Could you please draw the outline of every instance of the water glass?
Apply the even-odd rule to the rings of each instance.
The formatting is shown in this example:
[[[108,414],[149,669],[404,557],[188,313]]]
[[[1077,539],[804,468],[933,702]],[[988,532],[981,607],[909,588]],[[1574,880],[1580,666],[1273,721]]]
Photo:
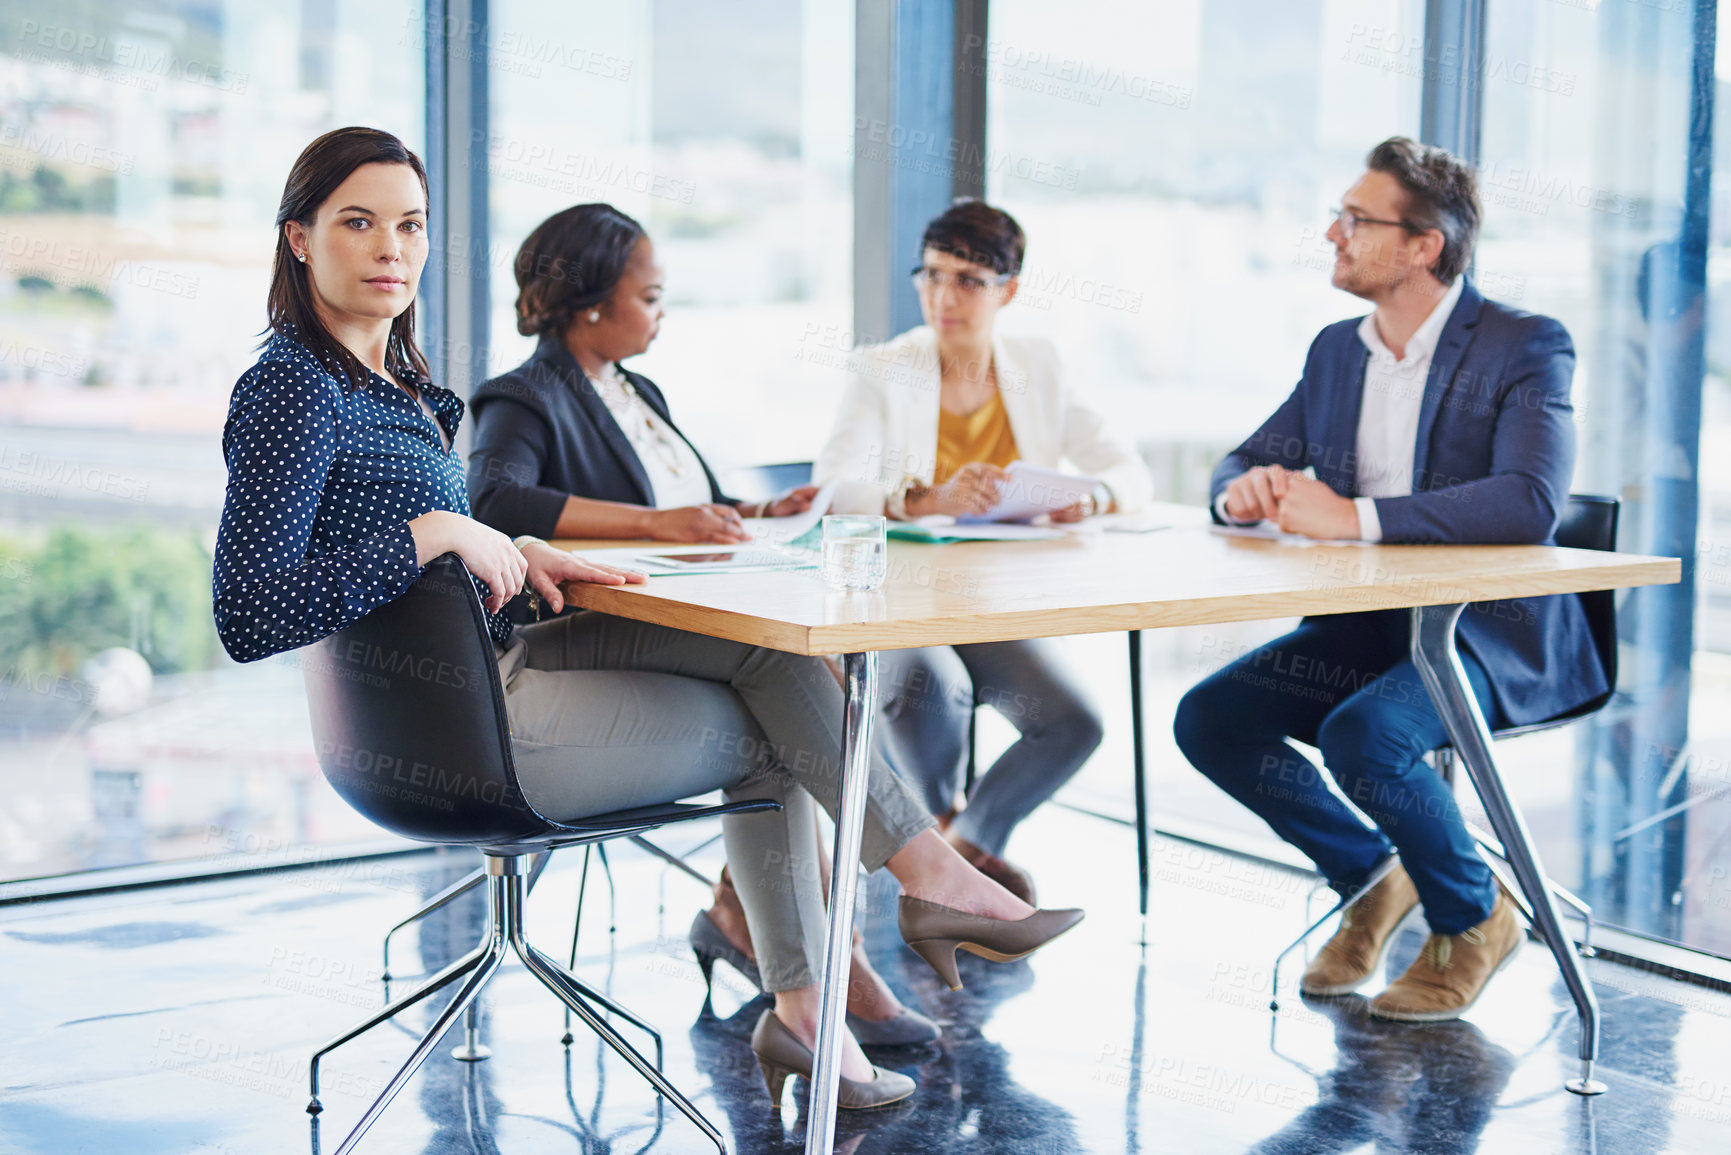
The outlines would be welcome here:
[[[886,572],[886,519],[881,516],[847,515],[827,515],[822,520],[822,575],[827,586],[839,590],[875,590],[882,587]]]

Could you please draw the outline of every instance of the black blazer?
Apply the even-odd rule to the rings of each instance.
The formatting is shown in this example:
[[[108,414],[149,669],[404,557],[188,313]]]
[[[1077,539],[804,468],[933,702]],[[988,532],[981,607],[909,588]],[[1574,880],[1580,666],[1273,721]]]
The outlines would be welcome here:
[[[568,495],[647,506],[654,503],[648,476],[630,442],[560,338],[544,334],[534,354],[521,366],[484,384],[470,399],[475,431],[468,469],[468,485],[474,517],[506,534],[552,537]],[[680,437],[660,390],[647,378],[625,370],[624,375],[653,410]],[[714,501],[737,505],[738,501],[723,495],[706,461],[698,454]]]

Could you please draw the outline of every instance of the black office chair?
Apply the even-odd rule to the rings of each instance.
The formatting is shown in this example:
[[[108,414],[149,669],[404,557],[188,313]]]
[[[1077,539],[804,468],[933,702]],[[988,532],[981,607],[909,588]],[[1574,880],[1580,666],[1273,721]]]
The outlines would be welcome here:
[[[763,501],[810,482],[813,462],[805,461],[743,467],[726,472],[722,484],[724,490],[744,500]],[[394,980],[391,962],[391,945],[397,934],[481,884],[485,878],[485,870],[477,867],[432,896],[418,909],[388,929],[383,937],[381,981],[387,984]],[[673,854],[640,834],[633,834],[627,839],[645,852],[664,861],[706,888],[712,888],[715,882],[694,868],[683,856]],[[607,883],[611,903],[614,892],[613,876],[604,844],[596,844],[595,849]],[[527,878],[526,887],[532,891],[548,861],[547,856],[536,856]],[[699,842],[688,854],[699,852],[717,840],[718,836]],[[571,959],[575,963],[577,929],[574,925]],[[582,911],[581,897],[576,915],[580,923]],[[570,1043],[568,1030],[563,1042]]]
[[[1608,690],[1566,713],[1538,723],[1503,728],[1492,733],[1495,739],[1504,740],[1554,729],[1596,713],[1614,697],[1618,670],[1614,591],[1606,590],[1575,594],[1582,602],[1594,646],[1606,673]],[[1592,495],[1570,495],[1555,535],[1556,546],[1615,552],[1619,507],[1618,498]],[[1390,873],[1398,861],[1392,857],[1382,862],[1360,888],[1337,902],[1277,955],[1271,974],[1271,1009],[1278,1010],[1278,985],[1280,964],[1328,920],[1355,902]],[[1593,913],[1590,904],[1549,878],[1546,884],[1558,900],[1580,913],[1585,924],[1579,951],[1585,957],[1592,957]],[[1507,856],[1495,836],[1470,823],[1467,827],[1480,847],[1492,857],[1492,870]],[[1434,751],[1436,769],[1452,789],[1456,756],[1452,746],[1445,744]],[[1504,886],[1530,920],[1532,913],[1519,888],[1498,872]]]
[[[483,611],[472,580],[456,554],[446,554],[432,562],[406,594],[307,650],[303,664],[315,747],[324,775],[347,803],[386,829],[417,841],[478,848],[485,857],[488,919],[477,948],[317,1051],[311,1059],[309,1114],[319,1114],[319,1063],[325,1054],[461,978],[463,984],[335,1153],[348,1155],[460,1016],[467,1016],[467,1038],[455,1057],[476,1061],[488,1055],[476,1038],[475,1002],[511,950],[553,994],[697,1125],[724,1155],[724,1138],[661,1073],[662,1037],[647,1022],[584,983],[530,944],[524,934],[525,878],[534,857],[564,846],[592,846],[674,823],[726,814],[778,809],[775,801],[746,801],[706,806],[672,803],[592,816],[542,814],[525,798],[516,773],[503,693]],[[655,1040],[657,1059],[653,1065],[604,1020],[607,1011],[647,1031]]]

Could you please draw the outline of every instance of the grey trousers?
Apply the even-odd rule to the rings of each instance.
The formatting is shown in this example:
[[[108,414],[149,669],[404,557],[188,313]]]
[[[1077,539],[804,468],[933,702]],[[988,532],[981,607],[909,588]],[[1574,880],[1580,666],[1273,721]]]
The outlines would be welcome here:
[[[884,739],[892,764],[912,781],[934,813],[949,809],[955,802],[967,753],[969,723],[975,704],[992,706],[1016,727],[1020,738],[978,779],[952,829],[961,837],[991,853],[1001,855],[1015,826],[1073,776],[1102,740],[1102,722],[1048,640],[1025,640],[894,651],[882,655],[880,673]]]
[[[782,802],[782,811],[726,817],[722,822],[728,858],[749,925],[765,988],[772,992],[809,986],[821,972],[825,925],[813,799],[833,815],[839,798],[843,694],[822,661],[588,611],[520,628],[499,659],[518,773],[526,799],[548,816],[570,818],[671,801],[721,789],[729,800],[769,798]],[[934,820],[881,755],[873,754],[860,856],[867,869],[876,869]]]

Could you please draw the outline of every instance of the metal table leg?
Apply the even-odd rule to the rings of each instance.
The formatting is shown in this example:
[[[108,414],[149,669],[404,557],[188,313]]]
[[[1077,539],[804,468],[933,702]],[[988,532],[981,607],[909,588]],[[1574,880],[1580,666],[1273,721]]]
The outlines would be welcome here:
[[[859,857],[869,769],[872,713],[877,693],[878,654],[870,652],[843,655],[845,694],[842,773],[836,817],[820,1018],[815,1050],[805,1155],[832,1155],[840,1074],[840,1032],[842,1028],[859,876]]]
[[[1411,655],[1446,727],[1451,742],[1466,767],[1522,891],[1532,910],[1535,927],[1555,958],[1576,1007],[1579,1020],[1580,1077],[1566,1081],[1566,1089],[1585,1096],[1603,1093],[1607,1086],[1593,1077],[1599,1042],[1599,1008],[1579,958],[1562,929],[1546,879],[1522,815],[1508,795],[1491,754],[1491,737],[1458,657],[1454,630],[1464,604],[1412,608]]]
[[[1146,773],[1142,673],[1142,631],[1132,630],[1127,633],[1128,645],[1133,754],[1133,783],[1136,820],[1139,875],[1139,911],[1142,917],[1141,942],[1145,947],[1150,877],[1148,817],[1146,791]]]

